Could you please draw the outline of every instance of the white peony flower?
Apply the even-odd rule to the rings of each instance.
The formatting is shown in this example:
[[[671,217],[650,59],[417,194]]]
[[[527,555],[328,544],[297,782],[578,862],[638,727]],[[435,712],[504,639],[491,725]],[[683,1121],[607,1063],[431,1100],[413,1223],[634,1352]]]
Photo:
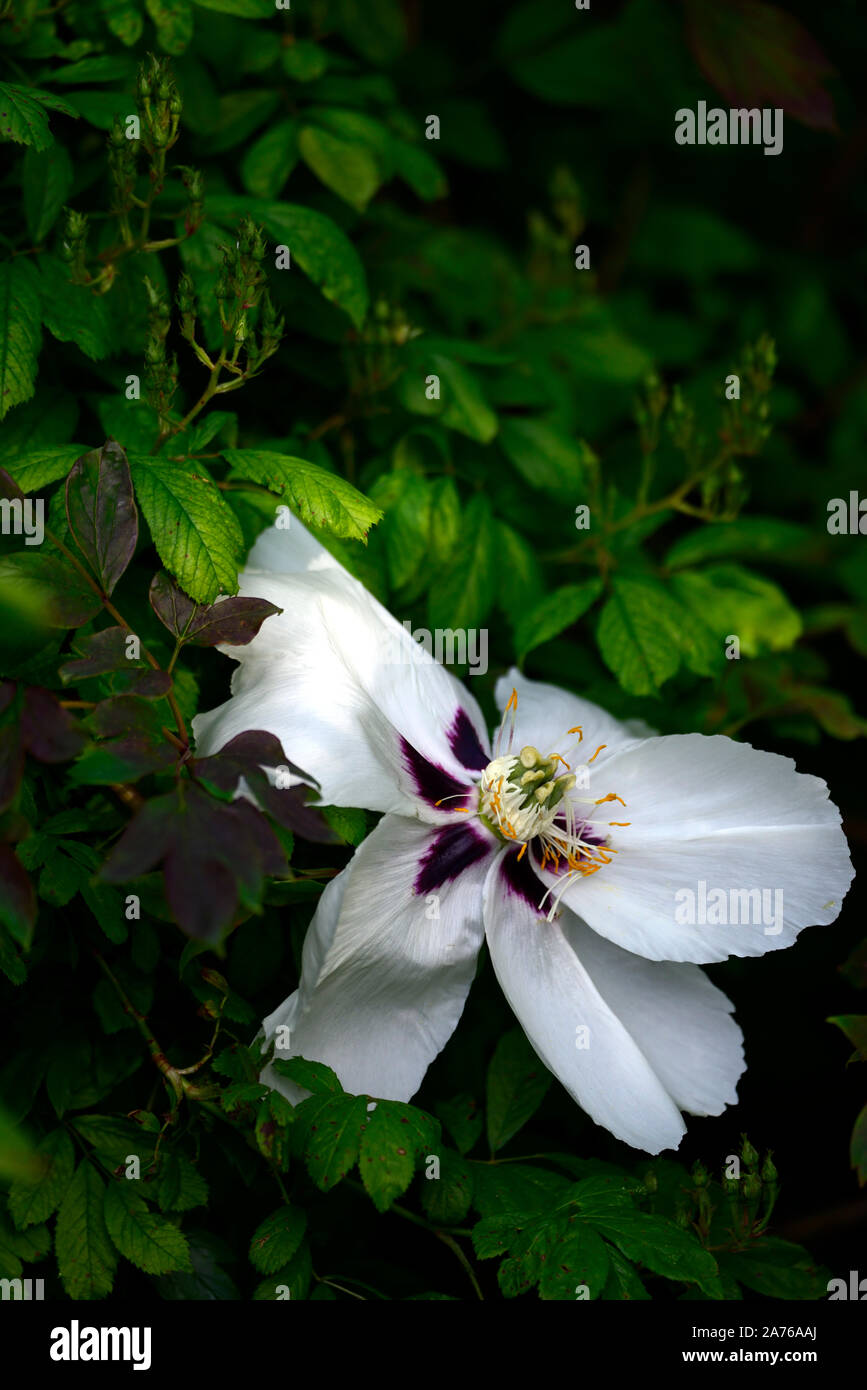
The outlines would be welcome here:
[[[254,545],[240,590],[281,606],[248,646],[221,649],[239,661],[228,701],[193,724],[200,752],[215,752],[243,730],[265,729],[280,739],[287,756],[319,780],[322,802],[386,813],[341,874],[326,887],[306,937],[300,987],[264,1021],[266,1042],[278,1035],[280,1056],[300,1055],[329,1064],[349,1092],[408,1101],[459,1022],[484,938],[502,989],[537,1054],[589,1116],[629,1144],[652,1153],[677,1146],[686,1129],[680,1112],[714,1116],[734,1101],[744,1055],[731,1004],[697,965],[782,948],[805,926],[834,921],[853,874],[846,843],[825,782],[796,772],[793,761],[717,735],[644,736],[645,727],[622,723],[576,695],[511,672],[496,687],[504,719],[492,746],[475,699],[293,518],[290,530],[271,528]],[[295,1101],[303,1093],[266,1066],[262,1079]],[[775,916],[748,909],[771,899]]]

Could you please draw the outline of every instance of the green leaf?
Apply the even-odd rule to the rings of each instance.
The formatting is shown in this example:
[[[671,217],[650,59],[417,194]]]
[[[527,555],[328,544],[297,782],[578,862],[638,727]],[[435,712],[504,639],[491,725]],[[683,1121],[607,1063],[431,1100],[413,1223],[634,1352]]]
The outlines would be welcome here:
[[[112,327],[105,299],[83,286],[71,283],[66,266],[55,256],[42,254],[39,259],[41,305],[42,320],[53,336],[63,342],[74,342],[85,355],[94,360],[100,360],[110,354],[113,348]]]
[[[308,1244],[305,1239],[290,1261],[259,1284],[253,1294],[254,1301],[280,1301],[287,1298],[291,1300],[301,1300],[306,1299],[312,1275],[312,1262]]]
[[[483,444],[489,443],[497,433],[498,423],[496,415],[488,404],[474,375],[465,366],[438,354],[433,354],[430,359],[429,372],[440,377],[442,411],[440,418],[442,423],[476,441]]]
[[[454,1140],[457,1150],[462,1156],[468,1153],[479,1139],[483,1126],[483,1113],[477,1101],[470,1094],[463,1093],[449,1100],[436,1103],[436,1113]]]
[[[343,1089],[334,1071],[323,1063],[309,1061],[300,1056],[287,1059],[274,1059],[273,1066],[275,1071],[313,1094],[344,1094]]]
[[[613,592],[603,608],[597,631],[597,640],[602,657],[627,692],[634,695],[649,695],[674,674],[679,666],[679,655],[667,632],[659,623],[658,595],[654,586],[646,584],[639,580],[620,577],[613,581]]]
[[[314,41],[297,38],[282,49],[281,60],[285,72],[293,81],[304,82],[316,81],[328,68],[328,51]]]
[[[193,12],[188,0],[146,0],[147,11],[155,26],[160,47],[167,53],[175,56],[184,52],[192,38],[194,25]]]
[[[380,520],[382,512],[348,482],[318,465],[302,459],[268,451],[237,449],[226,449],[223,454],[233,469],[233,476],[251,480],[282,496],[305,523],[324,529],[337,536],[365,540],[370,526]]]
[[[168,1152],[163,1155],[158,1181],[157,1194],[158,1205],[162,1211],[185,1211],[207,1203],[209,1194],[208,1183],[185,1155]]]
[[[569,1180],[551,1170],[528,1164],[514,1162],[491,1164],[473,1160],[472,1167],[474,1186],[474,1205],[481,1215],[486,1217],[508,1212],[520,1212],[530,1214],[549,1212],[553,1205],[567,1196],[570,1190]]]
[[[314,126],[304,126],[298,134],[298,149],[304,161],[324,184],[358,211],[363,212],[383,181],[377,162],[369,150],[352,142],[344,140],[328,131]]]
[[[145,25],[141,11],[141,0],[100,0],[100,8],[110,30],[127,47],[133,46],[141,36]]]
[[[76,108],[63,99],[51,93],[0,82],[0,139],[31,146],[38,151],[46,151],[53,142],[45,107],[57,110],[67,115],[78,116]]]
[[[53,1131],[40,1142],[36,1151],[40,1166],[39,1176],[33,1181],[21,1179],[13,1183],[9,1193],[9,1210],[15,1224],[20,1229],[43,1222],[53,1213],[61,1202],[72,1178],[75,1166],[75,1154],[70,1136],[63,1128]]]
[[[0,420],[12,407],[29,399],[34,394],[38,355],[41,344],[41,310],[37,275],[34,267],[21,257],[0,264]]]
[[[310,1177],[321,1190],[326,1191],[333,1187],[347,1174],[357,1161],[362,1136],[367,1120],[366,1098],[344,1095],[320,1094],[303,1101],[297,1108],[292,1133],[293,1148],[303,1153]]]
[[[24,493],[38,492],[51,483],[66,476],[75,462],[85,451],[85,446],[71,444],[38,449],[18,455],[15,459],[4,463],[4,468],[15,481]]]
[[[367,820],[365,811],[358,808],[341,808],[330,806],[318,807],[327,823],[345,843],[357,846],[363,841],[367,833]]]
[[[381,530],[385,543],[390,582],[394,588],[400,588],[412,582],[427,556],[431,524],[431,491],[427,480],[406,469],[380,475],[371,491],[371,500],[385,512]]]
[[[426,1161],[420,1187],[422,1205],[429,1219],[440,1226],[456,1225],[463,1221],[471,1205],[473,1192],[473,1173],[470,1163],[449,1149],[442,1149],[438,1155],[439,1173],[434,1177],[434,1166]]]
[[[577,585],[563,586],[550,594],[519,620],[515,632],[515,645],[519,663],[523,663],[524,658],[532,650],[558,635],[578,620],[592,605],[602,592],[603,585],[600,579],[594,578]]]
[[[72,162],[65,147],[55,143],[47,150],[39,151],[31,147],[25,155],[22,167],[22,180],[25,217],[29,236],[35,245],[41,243],[50,230],[67,199],[73,183],[73,171]]]
[[[790,1300],[814,1300],[827,1297],[828,1271],[821,1269],[804,1248],[777,1237],[764,1237],[742,1250],[721,1252],[719,1259],[720,1269],[751,1290],[771,1298]]]
[[[572,1300],[589,1295],[590,1300],[598,1298],[603,1292],[609,1272],[609,1247],[587,1223],[576,1221],[564,1230],[562,1238],[557,1242],[543,1268],[539,1285],[540,1297],[544,1300]]]
[[[143,1159],[152,1157],[154,1150],[154,1141],[133,1121],[117,1116],[93,1114],[76,1116],[72,1122],[77,1133],[95,1149],[97,1155],[107,1166],[114,1168],[124,1164],[129,1154],[135,1154]]]
[[[211,479],[196,466],[190,467],[155,458],[133,456],[129,460],[137,496],[162,563],[177,579],[181,587],[198,603],[210,603],[221,593],[236,593],[238,588],[237,575],[244,540],[239,524]]]
[[[440,1126],[435,1119],[410,1105],[390,1100],[380,1100],[368,1104],[368,1123],[362,1134],[359,1159],[359,1168],[364,1186],[379,1211],[385,1211],[406,1189],[412,1180],[416,1166],[423,1162],[428,1154],[435,1151],[440,1141]]]
[[[607,1249],[609,1258],[609,1275],[601,1295],[602,1299],[608,1301],[614,1300],[627,1301],[641,1300],[648,1301],[650,1297],[636,1271],[615,1247],[609,1245]]]
[[[58,1213],[55,1236],[55,1246],[60,1277],[67,1295],[73,1300],[105,1299],[111,1292],[117,1258],[106,1228],[104,1214],[105,1184],[91,1163],[84,1159],[79,1165],[67,1189]]]
[[[188,1243],[182,1231],[169,1220],[150,1211],[144,1199],[135,1193],[133,1181],[122,1178],[110,1181],[105,1192],[104,1207],[105,1225],[110,1238],[121,1254],[146,1273],[154,1275],[166,1274],[178,1270],[192,1272]]]
[[[717,1291],[718,1269],[713,1256],[701,1246],[695,1236],[664,1217],[613,1208],[603,1214],[588,1213],[587,1220],[608,1240],[618,1247],[627,1258],[666,1278],[696,1284],[713,1297]]]
[[[192,0],[195,4],[204,9],[251,19],[266,19],[274,16],[274,7],[273,0]]]
[[[730,635],[738,635],[742,655],[753,656],[764,650],[778,651],[788,649],[797,641],[803,630],[802,620],[779,587],[770,581],[738,565],[715,565],[699,571],[690,571],[674,576],[678,598],[696,613],[715,635],[720,643]]]
[[[261,1222],[250,1241],[249,1258],[254,1267],[263,1274],[273,1274],[291,1261],[301,1243],[307,1227],[306,1213],[298,1207],[283,1207]]]
[[[289,248],[292,264],[296,262],[320,289],[324,296],[344,310],[359,329],[367,314],[369,298],[364,268],[353,245],[332,220],[313,209],[293,204],[244,199],[233,196],[217,196],[207,200],[207,211],[215,221],[232,224],[234,219],[247,213],[265,226],[268,233]]]
[[[668,569],[679,569],[710,559],[732,556],[755,557],[759,555],[784,556],[803,547],[810,535],[807,528],[778,518],[749,516],[726,522],[704,525],[678,540],[667,553],[665,563]]]
[[[276,123],[255,141],[245,153],[241,166],[241,177],[245,187],[254,196],[268,199],[276,197],[281,191],[298,159],[298,122],[291,118]]]
[[[571,440],[545,419],[525,417],[506,417],[501,421],[499,438],[504,452],[523,478],[533,486],[563,495],[580,497],[585,481],[585,467],[593,458],[592,452],[584,442]]]
[[[517,1027],[503,1036],[497,1046],[487,1073],[487,1133],[491,1152],[495,1153],[506,1144],[529,1119],[541,1103],[551,1083],[552,1077],[534,1052],[521,1029]]]
[[[405,22],[399,0],[337,0],[337,21],[339,29],[350,44],[366,59],[375,64],[389,64],[401,53],[406,40]]]
[[[475,628],[483,623],[493,605],[496,581],[496,532],[488,501],[480,494],[475,494],[465,509],[457,552],[452,564],[430,591],[428,606],[428,620],[431,628]]]

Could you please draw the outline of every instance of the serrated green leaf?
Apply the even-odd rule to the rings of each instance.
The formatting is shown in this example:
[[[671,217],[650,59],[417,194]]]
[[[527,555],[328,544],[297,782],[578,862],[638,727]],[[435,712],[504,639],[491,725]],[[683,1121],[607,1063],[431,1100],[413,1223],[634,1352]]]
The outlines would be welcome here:
[[[186,1211],[208,1203],[209,1184],[185,1155],[167,1152],[162,1157],[157,1187],[157,1200],[161,1211]]]
[[[238,569],[243,545],[243,536],[237,520],[212,481],[200,470],[157,458],[131,456],[129,461],[137,496],[162,563],[176,578],[181,587],[198,603],[212,603],[220,593],[236,594]]]
[[[275,1071],[313,1094],[344,1094],[343,1088],[333,1070],[323,1063],[309,1061],[300,1056],[287,1059],[275,1059],[273,1063]]]
[[[77,116],[78,112],[70,103],[52,93],[0,82],[0,139],[30,146],[40,152],[47,150],[53,141],[45,108],[54,109],[71,116]]]
[[[70,1136],[61,1127],[43,1138],[35,1150],[41,1167],[36,1181],[19,1180],[13,1183],[9,1193],[9,1211],[16,1226],[20,1229],[45,1221],[56,1209],[63,1199],[75,1169],[75,1154]]]
[[[86,451],[85,446],[70,444],[34,450],[20,455],[2,465],[24,493],[37,492],[57,480],[65,477],[78,457]]]
[[[91,1163],[84,1159],[79,1165],[67,1188],[58,1213],[55,1235],[55,1246],[60,1277],[67,1295],[76,1300],[102,1299],[109,1295],[112,1288],[117,1257],[107,1231],[104,1216],[105,1184]]]
[[[602,592],[603,585],[601,579],[593,578],[580,584],[563,586],[547,596],[517,623],[515,634],[515,644],[519,662],[523,662],[528,653],[562,632],[578,620],[593,604]]]
[[[146,1273],[154,1275],[166,1274],[177,1270],[192,1272],[188,1243],[181,1230],[165,1218],[150,1211],[144,1199],[135,1192],[133,1182],[123,1178],[110,1181],[105,1192],[104,1205],[105,1226],[109,1236],[121,1254]]]
[[[540,1297],[544,1300],[574,1300],[579,1298],[593,1300],[601,1296],[609,1274],[609,1249],[604,1240],[584,1222],[576,1221],[565,1227],[561,1227],[562,1235],[554,1246],[541,1274],[539,1285]]]
[[[609,1245],[607,1249],[609,1258],[609,1275],[601,1295],[604,1301],[618,1300],[623,1301],[648,1301],[650,1297],[635,1269],[614,1246]]]
[[[313,1095],[298,1106],[292,1132],[293,1150],[303,1153],[309,1174],[314,1182],[321,1190],[326,1191],[335,1186],[351,1169],[357,1161],[362,1134],[367,1120],[366,1098],[329,1094]]]
[[[470,1163],[451,1150],[443,1148],[437,1156],[439,1172],[435,1163],[426,1160],[420,1184],[420,1190],[422,1206],[431,1221],[442,1226],[456,1225],[463,1221],[472,1203],[473,1189],[473,1173]]]
[[[714,1257],[700,1245],[694,1234],[683,1229],[667,1218],[636,1211],[612,1209],[602,1214],[588,1214],[586,1219],[603,1236],[617,1246],[627,1258],[666,1278],[695,1284],[713,1295],[717,1290],[718,1270]]]
[[[307,1225],[306,1213],[298,1207],[283,1207],[264,1220],[257,1228],[251,1240],[249,1251],[249,1258],[254,1267],[263,1274],[273,1274],[292,1260],[304,1236]]]
[[[29,399],[34,393],[38,358],[41,342],[41,308],[36,270],[23,257],[0,263],[0,420],[12,407]]]
[[[282,1301],[287,1299],[294,1301],[306,1298],[312,1276],[312,1262],[308,1244],[305,1239],[290,1261],[259,1284],[253,1294],[254,1301]]]
[[[47,150],[39,151],[32,147],[26,153],[22,167],[22,182],[24,209],[28,232],[34,244],[41,243],[54,224],[61,209],[66,202],[73,183],[73,169],[70,157],[65,147],[55,143]]]
[[[363,1184],[378,1210],[385,1211],[409,1186],[417,1166],[431,1153],[435,1153],[440,1139],[439,1123],[430,1116],[410,1105],[387,1100],[368,1103],[368,1123],[362,1135],[358,1162]]]
[[[521,1029],[516,1028],[503,1036],[497,1046],[487,1073],[487,1134],[492,1154],[503,1147],[529,1119],[541,1103],[551,1084],[552,1076],[534,1052]]]
[[[94,360],[100,360],[110,354],[113,344],[112,327],[105,299],[83,286],[71,283],[66,266],[57,257],[43,253],[39,258],[41,309],[43,322],[55,338],[63,342],[74,342],[85,355]]]
[[[655,587],[635,579],[619,577],[613,581],[613,591],[603,608],[597,630],[597,640],[602,657],[627,692],[636,695],[650,695],[677,671],[680,661],[678,651],[667,629],[660,624]]]
[[[268,451],[237,449],[226,449],[223,454],[232,467],[234,476],[256,482],[283,497],[304,522],[326,530],[337,536],[365,540],[370,527],[381,518],[383,512],[344,479],[309,461]]]

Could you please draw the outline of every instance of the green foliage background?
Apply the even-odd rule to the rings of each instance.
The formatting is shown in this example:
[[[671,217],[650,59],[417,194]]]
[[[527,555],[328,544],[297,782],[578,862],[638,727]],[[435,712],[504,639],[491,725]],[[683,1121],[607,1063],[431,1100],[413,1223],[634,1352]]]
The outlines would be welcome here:
[[[492,684],[510,662],[665,731],[725,732],[786,753],[828,780],[858,849],[864,838],[864,790],[846,777],[865,729],[855,673],[867,652],[867,552],[862,535],[830,535],[827,503],[859,487],[865,440],[862,97],[867,28],[851,3],[825,8],[632,0],[579,12],[565,0],[514,5],[314,0],[279,11],[270,0],[1,0],[0,127],[6,157],[0,241],[0,477],[5,500],[46,500],[45,544],[4,534],[0,576],[4,623],[0,726],[0,960],[5,1042],[0,1080],[0,1278],[38,1273],[53,1297],[174,1299],[575,1297],[576,1285],[603,1299],[819,1298],[851,1260],[847,1237],[867,1160],[863,1083],[829,1014],[864,1061],[867,1047],[857,988],[867,984],[856,909],[778,958],[713,968],[745,1024],[749,1069],[737,1111],[693,1124],[679,1158],[641,1159],[581,1116],[528,1050],[483,962],[465,1017],[413,1106],[348,1096],[316,1058],[276,1064],[313,1093],[297,1111],[258,1083],[257,1023],[296,982],[304,933],[320,890],[374,823],[371,816],[275,793],[261,813],[230,802],[239,771],[258,766],[253,747],[201,760],[187,746],[191,715],[224,699],[230,674],[214,643],[251,637],[271,608],[251,600],[221,605],[255,536],[287,503],[398,618],[419,627],[489,629],[490,673],[471,682],[493,721]],[[786,109],[784,153],[674,145],[674,110],[730,97]],[[729,1154],[742,1157],[741,1179],[723,1179]],[[730,372],[741,378],[740,400],[722,395]],[[725,660],[728,635],[740,636],[741,661]]]

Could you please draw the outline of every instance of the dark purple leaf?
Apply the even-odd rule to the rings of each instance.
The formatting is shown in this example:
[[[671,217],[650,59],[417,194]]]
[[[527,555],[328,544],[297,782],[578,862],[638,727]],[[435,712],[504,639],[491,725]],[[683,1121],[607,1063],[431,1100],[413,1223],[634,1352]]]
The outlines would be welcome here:
[[[29,947],[36,918],[36,895],[32,884],[10,845],[0,844],[0,919],[5,925],[16,942],[25,948]]]
[[[119,626],[115,626],[103,630],[86,639],[84,643],[84,655],[80,658],[66,662],[60,669],[60,677],[65,684],[122,669],[128,664],[126,641],[129,635],[126,629]]]
[[[98,579],[105,594],[110,595],[134,554],[138,533],[138,519],[129,467],[124,452],[116,441],[109,439],[101,449],[92,450],[76,461],[67,479],[66,488],[66,508],[70,529],[82,553]]]
[[[151,700],[163,697],[172,689],[172,677],[163,671],[153,670],[145,670],[137,672],[133,671],[128,673],[128,682],[125,678],[126,672],[121,676],[129,694],[135,695],[145,699]],[[115,686],[119,685],[116,680]]]
[[[799,21],[774,5],[755,0],[686,0],[687,35],[695,57],[708,80],[720,91],[730,105],[738,107],[781,107],[791,116],[812,128],[831,131],[836,129],[832,98],[822,81],[836,72],[823,51]]]
[[[21,718],[21,729],[22,741],[32,756],[43,762],[54,763],[69,761],[79,754],[86,741],[85,732],[68,711],[62,708],[57,699],[50,691],[36,686],[26,689]]]
[[[176,791],[149,800],[137,813],[103,865],[98,878],[107,883],[123,883],[150,871],[161,862],[168,850],[176,833],[175,819],[178,813],[178,799]]]
[[[161,738],[162,720],[158,711],[147,701],[130,694],[123,694],[109,697],[98,704],[90,717],[95,732],[102,737],[110,737],[128,734],[137,734],[144,737]]]
[[[149,601],[156,615],[175,637],[182,636],[197,606],[172,580],[163,570],[154,576],[149,589]]]
[[[334,843],[337,838],[317,809],[306,804],[311,792],[307,785],[280,788],[270,783],[262,767],[286,768],[293,774],[311,782],[311,778],[285,757],[280,742],[274,735],[262,730],[250,730],[237,735],[216,754],[194,761],[194,776],[224,793],[232,796],[237,790],[240,778],[244,778],[258,805],[282,826],[313,842]]]
[[[167,900],[179,924],[189,934],[201,939],[217,940],[236,918],[239,907],[249,912],[259,907],[265,878],[285,871],[285,855],[266,819],[248,803],[240,801],[230,804],[217,800],[195,784],[186,781],[173,792],[150,801],[138,813],[104,865],[100,875],[107,882],[123,882],[163,864]]]
[[[18,724],[9,722],[0,729],[0,812],[6,809],[12,802],[16,796],[23,772],[24,762],[24,752]]]
[[[178,639],[198,645],[211,646],[219,644],[246,645],[256,636],[264,620],[283,610],[265,600],[251,597],[231,597],[214,604],[205,606],[195,605],[170,579],[165,573],[161,572],[152,581],[149,597],[155,613]]]
[[[235,879],[231,871],[222,864],[206,858],[185,859],[179,855],[170,855],[166,861],[164,878],[167,901],[177,921],[190,936],[200,940],[217,941],[232,924],[238,908],[238,893]]]

